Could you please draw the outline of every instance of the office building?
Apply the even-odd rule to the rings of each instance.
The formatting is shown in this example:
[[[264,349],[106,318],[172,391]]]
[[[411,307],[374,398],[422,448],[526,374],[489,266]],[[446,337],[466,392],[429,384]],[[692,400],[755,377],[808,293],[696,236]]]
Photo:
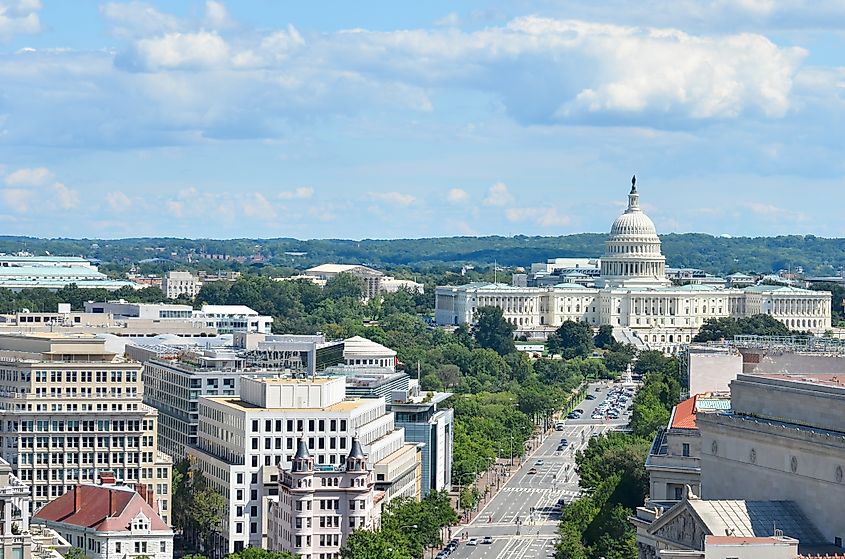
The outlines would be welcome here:
[[[187,449],[198,444],[199,402],[201,396],[235,396],[239,393],[241,375],[259,372],[254,368],[248,368],[243,357],[230,348],[191,346],[177,346],[164,344],[146,345],[131,343],[126,345],[125,356],[143,363],[144,402],[159,412],[158,448],[176,461],[187,457]]]
[[[168,299],[175,299],[181,296],[192,299],[198,294],[202,284],[196,276],[189,272],[183,271],[171,271],[166,272],[162,280],[162,290]]]
[[[628,206],[611,227],[595,288],[588,288],[576,282],[563,282],[547,287],[517,287],[504,284],[480,282],[459,286],[441,286],[436,288],[436,322],[443,325],[473,324],[478,307],[493,306],[501,308],[505,319],[516,327],[516,333],[534,337],[544,337],[568,320],[585,322],[596,328],[602,325],[612,325],[617,339],[645,348],[673,352],[692,340],[706,320],[725,317],[740,318],[765,313],[789,328],[820,335],[831,328],[831,293],[781,285],[757,285],[745,288],[718,288],[711,285],[695,284],[673,286],[666,275],[665,258],[661,252],[661,243],[653,223],[641,209],[636,187],[632,186],[628,199]]]
[[[306,378],[242,376],[239,396],[209,396],[200,398],[198,446],[189,450],[195,465],[213,487],[225,497],[228,505],[219,547],[220,552],[235,552],[250,545],[265,547],[267,542],[269,499],[278,495],[279,467],[290,471],[299,438],[304,439],[316,468],[335,468],[344,464],[350,452],[353,435],[359,440],[373,473],[376,489],[384,491],[386,500],[401,496],[419,497],[417,444],[405,442],[403,429],[395,427],[393,414],[388,412],[384,400],[374,398],[362,399],[345,397],[345,379],[324,377]]]
[[[323,559],[337,557],[348,536],[356,530],[376,528],[379,516],[379,508],[375,505],[376,493],[364,451],[357,439],[353,437],[345,463],[337,466],[316,466],[304,440],[300,439],[290,469],[279,469],[278,496],[271,500],[269,510],[269,549],[275,551],[289,551],[304,559]]]
[[[130,324],[143,321],[153,321],[165,327],[169,324],[177,325],[187,323],[196,328],[206,328],[213,332],[221,334],[246,331],[270,334],[273,318],[261,315],[256,311],[244,305],[203,305],[200,310],[194,310],[191,305],[186,305],[163,303],[131,303],[124,300],[103,302],[85,302],[85,313],[110,315],[117,320],[125,321]]]
[[[32,523],[41,525],[58,533],[69,543],[85,552],[89,559],[108,559],[130,557],[147,557],[151,559],[173,559],[173,531],[157,513],[151,504],[132,487],[116,484],[113,479],[104,478],[100,485],[78,484],[60,497],[51,501],[34,514]]]
[[[329,367],[342,363],[344,355],[344,343],[339,341],[327,341],[322,334],[310,335],[292,335],[288,334],[274,335],[255,333],[235,333],[232,344],[237,348],[245,351],[246,358],[250,364],[274,370],[289,371],[295,374],[301,373],[313,376]]]
[[[104,341],[89,335],[32,334],[26,335],[0,335],[0,420],[2,427],[2,457],[10,463],[16,476],[32,487],[34,509],[62,495],[78,483],[95,481],[101,472],[110,472],[125,483],[144,485],[166,520],[169,515],[171,458],[157,450],[158,413],[143,403],[142,367],[140,363],[124,359],[106,350]]]

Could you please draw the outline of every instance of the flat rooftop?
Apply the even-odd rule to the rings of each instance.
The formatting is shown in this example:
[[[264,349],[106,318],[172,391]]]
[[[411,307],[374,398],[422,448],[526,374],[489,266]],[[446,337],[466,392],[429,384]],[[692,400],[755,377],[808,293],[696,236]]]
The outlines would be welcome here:
[[[830,373],[767,373],[765,374],[742,375],[758,378],[797,383],[801,383],[813,385],[818,385],[841,388],[845,389],[845,375]]]
[[[221,396],[211,397],[205,397],[205,399],[215,402],[239,411],[255,411],[259,410],[272,411],[305,412],[314,412],[318,410],[325,412],[346,412],[355,410],[361,407],[380,403],[380,399],[366,398],[359,398],[347,399],[329,406],[320,408],[310,407],[304,407],[300,408],[292,407],[286,408],[264,407],[247,402],[237,398]]]

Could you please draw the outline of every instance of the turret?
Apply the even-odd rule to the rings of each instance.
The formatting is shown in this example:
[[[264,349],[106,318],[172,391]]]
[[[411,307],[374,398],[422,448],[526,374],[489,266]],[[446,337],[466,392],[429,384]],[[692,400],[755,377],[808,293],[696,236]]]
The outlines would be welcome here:
[[[298,441],[297,452],[293,458],[291,471],[294,473],[308,473],[313,472],[313,458],[311,457],[304,439],[300,438]]]
[[[366,459],[361,445],[357,437],[352,437],[350,452],[346,459],[346,472],[366,472]]]

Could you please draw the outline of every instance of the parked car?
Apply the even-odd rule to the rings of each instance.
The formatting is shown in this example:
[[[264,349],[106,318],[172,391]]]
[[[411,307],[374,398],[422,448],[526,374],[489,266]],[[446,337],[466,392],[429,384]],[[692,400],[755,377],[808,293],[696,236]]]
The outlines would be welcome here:
[[[597,398],[592,394],[587,394],[585,398],[587,400],[594,400]]]
[[[544,461],[543,459],[539,459],[535,461],[535,466],[542,466],[544,465]]]
[[[466,545],[471,546],[477,546],[478,544],[478,539],[476,538],[471,538],[467,541]]]
[[[532,475],[536,474],[537,473],[537,469],[532,467],[528,470],[527,474]]]
[[[488,535],[483,538],[481,543],[484,544],[491,544],[493,543],[493,539],[492,536]]]

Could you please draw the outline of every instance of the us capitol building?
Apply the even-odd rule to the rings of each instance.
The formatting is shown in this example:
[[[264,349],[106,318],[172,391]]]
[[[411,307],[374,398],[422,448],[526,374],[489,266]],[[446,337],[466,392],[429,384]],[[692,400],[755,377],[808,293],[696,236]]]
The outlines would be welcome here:
[[[739,289],[695,284],[675,286],[667,279],[660,241],[653,222],[641,209],[636,184],[633,180],[627,209],[613,222],[600,265],[600,276],[594,289],[574,283],[561,283],[548,287],[516,287],[500,283],[472,283],[461,286],[441,286],[436,288],[436,323],[443,325],[473,324],[477,307],[494,306],[502,308],[505,319],[516,327],[516,333],[542,338],[568,320],[587,322],[590,326],[612,325],[616,339],[644,349],[659,349],[671,353],[690,341],[707,319],[727,317],[741,318],[759,314],[770,315],[791,329],[821,334],[831,328],[831,293],[785,286],[760,285]]]

